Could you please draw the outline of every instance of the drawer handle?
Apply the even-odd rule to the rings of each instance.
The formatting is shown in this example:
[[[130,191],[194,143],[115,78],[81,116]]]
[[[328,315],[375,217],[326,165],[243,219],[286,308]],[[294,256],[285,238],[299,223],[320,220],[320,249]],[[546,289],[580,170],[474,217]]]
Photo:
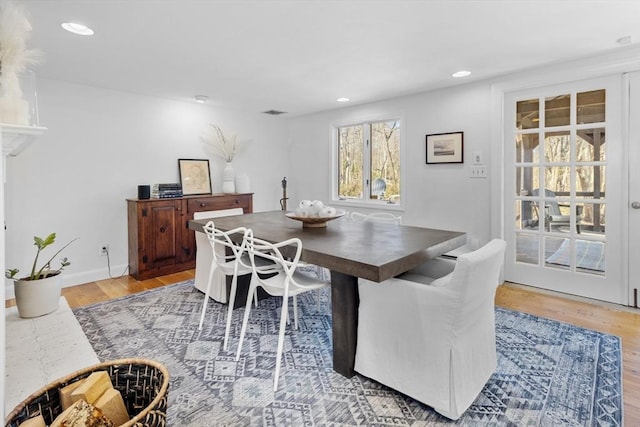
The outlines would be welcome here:
[[[200,207],[206,207],[206,203],[200,203]]]
[[[159,231],[162,233],[164,233],[166,230],[165,226],[161,226]]]
[[[235,201],[236,204],[239,204],[240,202],[237,198]]]

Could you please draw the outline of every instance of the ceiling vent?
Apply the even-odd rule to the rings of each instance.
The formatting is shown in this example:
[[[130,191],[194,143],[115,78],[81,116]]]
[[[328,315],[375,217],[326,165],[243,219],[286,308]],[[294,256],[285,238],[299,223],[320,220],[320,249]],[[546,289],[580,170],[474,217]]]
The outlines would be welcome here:
[[[277,115],[284,114],[287,112],[275,110],[268,110],[263,112],[264,114],[273,115]]]

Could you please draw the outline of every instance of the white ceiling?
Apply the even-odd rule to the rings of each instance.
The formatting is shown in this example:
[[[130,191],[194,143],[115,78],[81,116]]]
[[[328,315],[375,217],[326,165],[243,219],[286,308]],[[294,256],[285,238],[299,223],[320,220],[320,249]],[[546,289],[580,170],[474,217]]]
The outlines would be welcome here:
[[[615,40],[630,35],[635,46],[640,40],[640,0],[507,0],[503,1],[407,0],[76,0],[21,0],[29,12],[33,31],[28,47],[44,50],[45,61],[34,67],[38,76],[81,84],[187,101],[197,94],[208,95],[212,105],[257,112],[274,109],[297,115],[340,107],[335,98],[350,97],[351,104],[368,102],[491,77],[534,66],[587,56],[621,48]],[[59,24],[69,21],[83,23],[95,29],[95,36],[84,37],[65,32]],[[473,71],[472,77],[452,80],[451,73],[461,69]]]

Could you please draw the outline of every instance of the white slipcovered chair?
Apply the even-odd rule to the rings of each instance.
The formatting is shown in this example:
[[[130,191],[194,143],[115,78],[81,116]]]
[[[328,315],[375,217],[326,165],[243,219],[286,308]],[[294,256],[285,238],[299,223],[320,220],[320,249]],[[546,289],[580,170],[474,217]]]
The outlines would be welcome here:
[[[194,285],[197,289],[204,293],[207,289],[208,281],[213,255],[213,251],[206,233],[195,232],[196,248],[196,263]],[[210,293],[210,297],[216,301],[223,303],[227,303],[226,284],[226,275],[221,271],[215,271]],[[196,212],[194,214],[194,219],[212,219],[243,214],[243,208],[232,208],[220,210]],[[220,246],[216,249],[223,255],[225,250],[224,246]]]
[[[456,420],[467,410],[495,370],[497,363],[495,338],[494,297],[503,263],[506,243],[502,240],[495,239],[479,249],[459,256],[453,272],[432,282],[426,277],[421,282],[394,278],[378,283],[360,279],[359,288],[360,299],[355,367],[356,371],[431,407],[444,416]]]
[[[314,290],[329,286],[327,282],[297,271],[298,265],[302,251],[302,243],[300,239],[294,238],[274,244],[254,237],[250,229],[245,237],[246,247],[254,273],[251,279],[236,357],[237,362],[240,356],[251,308],[251,301],[258,286],[263,288],[270,295],[283,297],[280,316],[278,340],[273,391],[277,390],[282,354],[284,343],[285,328],[288,318],[289,297],[293,298],[294,324],[298,330],[297,295]],[[283,247],[288,251],[293,250],[295,255],[289,258],[282,254]],[[263,267],[269,263],[272,263],[270,267]]]

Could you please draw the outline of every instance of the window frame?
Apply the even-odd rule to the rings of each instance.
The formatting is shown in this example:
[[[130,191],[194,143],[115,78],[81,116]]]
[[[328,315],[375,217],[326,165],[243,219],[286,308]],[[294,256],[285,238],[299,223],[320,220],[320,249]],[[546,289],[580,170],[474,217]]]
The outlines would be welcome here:
[[[381,210],[404,211],[406,193],[406,161],[405,157],[406,149],[406,137],[405,120],[403,114],[385,114],[374,117],[368,117],[357,120],[335,122],[330,127],[331,155],[331,200],[333,205],[354,207],[373,208]],[[400,202],[390,202],[386,200],[371,199],[371,184],[370,180],[371,172],[371,128],[371,124],[386,121],[398,121],[400,125],[400,148],[399,152],[400,164]],[[366,126],[363,134],[365,138],[364,145],[369,141],[369,147],[363,147],[363,197],[356,199],[343,199],[338,197],[339,183],[339,133],[337,129],[350,126]]]

